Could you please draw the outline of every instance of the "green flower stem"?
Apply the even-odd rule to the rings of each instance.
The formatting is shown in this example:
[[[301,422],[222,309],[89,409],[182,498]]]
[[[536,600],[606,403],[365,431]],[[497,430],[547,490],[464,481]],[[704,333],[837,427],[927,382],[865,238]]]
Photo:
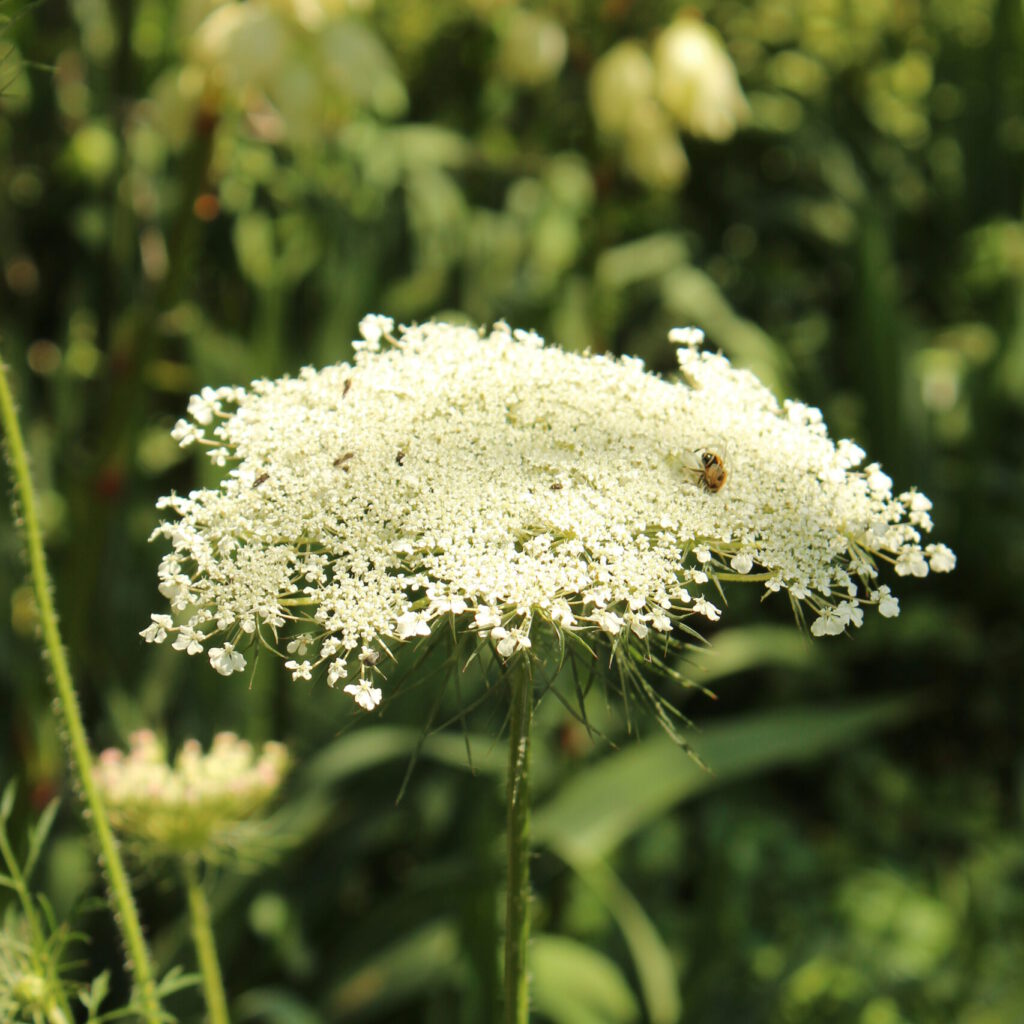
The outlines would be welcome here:
[[[76,774],[88,813],[87,818],[97,842],[109,886],[113,911],[124,941],[128,964],[138,990],[141,1011],[148,1024],[159,1024],[164,1018],[156,988],[152,964],[122,858],[94,778],[92,756],[65,652],[61,640],[46,564],[30,471],[5,365],[0,361],[0,412],[15,489],[20,500],[21,518],[44,645],[64,722],[72,769]]]
[[[529,1017],[529,986],[526,958],[530,930],[529,837],[529,749],[533,696],[529,661],[524,653],[511,659],[507,674],[510,688],[509,751],[507,790],[507,851],[508,869],[505,953],[505,1024],[527,1024]]]
[[[200,879],[196,862],[193,858],[186,857],[181,861],[187,895],[191,932],[201,977],[208,1014],[208,1024],[229,1024],[227,1001],[212,926],[210,908]]]

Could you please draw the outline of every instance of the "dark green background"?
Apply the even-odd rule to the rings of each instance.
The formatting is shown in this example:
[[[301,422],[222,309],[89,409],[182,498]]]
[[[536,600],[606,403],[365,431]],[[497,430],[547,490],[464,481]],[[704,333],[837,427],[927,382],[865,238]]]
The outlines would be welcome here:
[[[658,370],[672,366],[667,328],[696,322],[737,364],[751,366],[780,393],[821,406],[834,436],[854,436],[903,488],[915,483],[934,499],[935,535],[960,557],[952,576],[900,581],[901,618],[869,621],[854,637],[811,643],[795,630],[785,601],[737,595],[707,653],[692,655],[687,671],[716,690],[718,701],[668,691],[704,730],[692,738],[714,771],[703,775],[645,719],[629,739],[618,702],[595,702],[609,740],[592,743],[557,700],[544,699],[538,712],[535,1000],[539,1017],[562,1024],[649,1021],[881,1024],[1013,1024],[1024,1019],[1024,870],[1021,666],[1024,659],[1024,195],[1024,34],[1020,3],[1004,0],[848,4],[820,1],[698,4],[725,39],[757,116],[728,143],[684,139],[692,170],[683,187],[658,191],[628,176],[616,143],[598,136],[587,100],[588,73],[605,50],[631,36],[646,48],[677,11],[674,4],[569,0],[536,8],[564,30],[569,48],[561,71],[538,84],[521,81],[513,5],[381,1],[347,30],[380,51],[358,70],[350,91],[320,82],[312,108],[271,139],[229,103],[195,114],[167,95],[189,61],[188,18],[158,0],[52,0],[25,10],[6,3],[0,135],[0,344],[21,404],[67,643],[96,749],[149,725],[176,743],[223,729],[290,742],[298,762],[282,807],[290,848],[265,872],[213,880],[223,962],[237,1020],[478,1022],[492,1019],[500,933],[503,709],[499,694],[470,714],[474,774],[458,730],[429,741],[398,807],[394,802],[440,683],[410,671],[380,720],[361,718],[347,697],[259,668],[251,686],[137,636],[162,601],[155,590],[154,499],[216,478],[167,436],[193,390],[348,358],[357,320],[371,310],[405,321],[441,314],[534,328],[559,345],[639,354]],[[22,822],[57,792],[67,799],[39,881],[65,915],[100,884],[68,785],[15,534],[6,511],[0,529],[0,777],[20,780]],[[150,871],[139,890],[160,965],[190,964],[179,892],[168,874]],[[87,973],[119,961],[103,911],[85,911]],[[184,992],[172,1007],[186,1020],[199,1020],[198,996]],[[317,67],[299,49],[284,71]],[[447,693],[438,720],[459,707]]]

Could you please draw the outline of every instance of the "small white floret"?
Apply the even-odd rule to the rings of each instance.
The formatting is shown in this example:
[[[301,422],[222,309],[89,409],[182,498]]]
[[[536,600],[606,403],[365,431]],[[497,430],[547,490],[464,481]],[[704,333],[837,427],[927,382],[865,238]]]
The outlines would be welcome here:
[[[344,692],[352,696],[357,704],[365,710],[372,711],[380,704],[382,697],[382,690],[372,686],[368,680],[363,679],[358,682],[350,683],[344,687]]]
[[[699,348],[704,342],[705,336],[704,331],[696,327],[692,327],[675,328],[669,331],[668,338],[671,343],[691,348]]]
[[[613,636],[617,636],[622,632],[624,621],[620,616],[613,612],[608,610],[599,610],[594,613],[592,619],[601,630]]]
[[[739,552],[730,561],[730,566],[738,573],[744,575],[750,573],[753,567],[753,558],[748,552]]]
[[[232,643],[226,641],[224,646],[211,648],[208,653],[211,665],[219,674],[227,676],[244,670],[246,663],[244,656],[240,653],[235,651]]]
[[[312,638],[307,634],[302,634],[292,639],[286,646],[286,651],[292,654],[296,654],[301,657],[305,655],[312,642]]]
[[[917,577],[924,577],[928,575],[929,567],[921,551],[915,547],[901,552],[895,564],[896,575],[903,576],[911,575]]]
[[[897,598],[892,595],[889,586],[882,586],[871,595],[872,600],[877,601],[879,614],[883,617],[890,618],[894,618],[898,616],[900,611],[899,602]]]
[[[822,611],[818,618],[811,624],[811,634],[816,637],[841,635],[844,631],[845,624],[842,616],[836,608],[828,607]]]
[[[430,634],[430,628],[429,623],[425,621],[423,616],[413,611],[408,611],[397,618],[395,626],[395,635],[402,640],[418,636],[426,636]]]
[[[171,616],[164,614],[151,614],[151,624],[139,633],[148,643],[161,643],[166,639],[169,630],[173,630],[173,620]]]
[[[379,315],[367,315],[359,322],[359,331],[365,342],[365,348],[372,352],[379,351],[381,338],[391,333],[394,327],[394,322],[392,318]]]
[[[490,630],[500,626],[502,620],[500,612],[497,608],[482,605],[476,609],[474,617],[474,624],[477,629],[483,631]]]
[[[954,552],[944,544],[929,544],[925,549],[931,569],[936,572],[950,572],[954,570],[956,565],[956,557]]]
[[[202,633],[187,625],[183,625],[173,643],[172,647],[177,650],[184,650],[190,657],[203,652],[203,642],[206,638]]]

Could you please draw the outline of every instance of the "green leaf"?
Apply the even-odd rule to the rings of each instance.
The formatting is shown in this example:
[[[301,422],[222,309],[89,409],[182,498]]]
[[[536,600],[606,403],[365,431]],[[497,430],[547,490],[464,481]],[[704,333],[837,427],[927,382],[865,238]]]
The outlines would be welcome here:
[[[682,232],[666,231],[649,234],[641,238],[604,249],[597,258],[595,269],[595,281],[600,288],[619,291],[641,282],[653,279],[689,261],[690,254]]]
[[[291,285],[305,277],[321,261],[323,247],[314,222],[308,215],[292,211],[279,217],[277,223],[277,234],[280,244],[280,255],[276,267],[280,285]]]
[[[274,221],[262,210],[255,210],[238,217],[234,224],[233,243],[240,271],[247,280],[260,287],[269,287],[273,284],[277,267],[277,256]]]
[[[336,783],[352,775],[390,761],[410,757],[423,737],[419,729],[376,725],[370,728],[348,734],[333,743],[311,761],[306,774],[311,783],[322,785]],[[466,751],[466,737],[460,733],[437,733],[423,739],[419,756],[460,769],[469,770]],[[469,736],[473,751],[473,770],[487,774],[499,774],[505,771],[506,752],[503,744],[485,736]]]
[[[452,921],[439,918],[370,956],[363,964],[334,988],[329,997],[330,1020],[345,1020],[371,1008],[376,1012],[402,1003],[421,993],[454,982],[460,953],[458,929]]]
[[[709,728],[692,744],[712,771],[702,771],[669,737],[660,734],[631,745],[597,762],[567,782],[534,815],[533,836],[537,843],[550,846],[568,862],[583,865],[601,861],[624,840],[683,800],[691,799],[725,783],[781,765],[813,760],[858,740],[865,735],[907,720],[919,709],[917,698],[895,697],[836,707],[806,707],[752,714]]]
[[[186,972],[179,964],[170,968],[157,984],[157,993],[163,998],[185,989],[198,986],[202,977],[196,972]]]
[[[79,996],[80,1000],[92,1019],[96,1015],[109,992],[110,972],[105,970],[93,979],[88,989],[80,992]]]
[[[769,625],[730,628],[716,632],[712,646],[690,652],[684,671],[700,685],[705,686],[717,680],[767,665],[806,670],[820,662],[820,645],[813,644],[807,635],[789,625],[784,626]]]
[[[387,130],[387,136],[397,156],[408,169],[428,166],[456,168],[462,167],[474,152],[462,134],[442,125],[420,122],[397,125]]]
[[[605,862],[586,865],[572,865],[585,883],[593,890],[605,905],[619,926],[631,956],[651,1024],[675,1024],[682,1018],[682,1004],[680,996],[680,981],[669,949],[641,904]]]
[[[28,849],[24,865],[23,872],[26,882],[30,878],[35,867],[51,828],[60,803],[59,798],[54,798],[49,802],[40,815],[35,825],[30,831]]]
[[[2,796],[0,796],[0,824],[5,825],[10,818],[16,796],[17,782],[12,779],[4,788]]]
[[[249,990],[233,1002],[233,1017],[235,1021],[257,1020],[265,1024],[322,1024],[323,1018],[314,1009],[291,993],[277,988],[261,988]]]
[[[575,940],[560,936],[541,934],[532,938],[529,953],[529,964],[532,980],[532,1008],[556,1024],[628,1024],[641,1020],[640,1008],[621,970],[612,960]]]

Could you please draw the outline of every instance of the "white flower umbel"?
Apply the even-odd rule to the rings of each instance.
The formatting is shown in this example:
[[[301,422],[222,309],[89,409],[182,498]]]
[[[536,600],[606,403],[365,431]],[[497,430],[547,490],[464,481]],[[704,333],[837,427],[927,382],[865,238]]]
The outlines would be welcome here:
[[[259,642],[279,652],[295,678],[307,679],[319,667],[368,711],[379,703],[380,650],[427,635],[440,619],[490,642],[501,658],[523,651],[541,629],[602,634],[622,646],[674,631],[688,618],[720,619],[719,587],[734,581],[755,582],[811,610],[813,635],[840,633],[861,624],[865,604],[890,617],[898,613],[898,600],[876,580],[878,561],[892,563],[898,576],[952,570],[955,556],[943,545],[921,546],[931,502],[913,489],[894,497],[891,480],[850,441],[830,441],[820,411],[797,402],[779,403],[754,375],[698,348],[703,336],[692,328],[673,332],[682,378],[670,381],[647,372],[639,359],[571,354],[546,344],[537,335],[498,324],[489,332],[435,322],[399,330],[385,317],[366,317],[355,361],[276,380],[202,391],[174,431],[182,445],[205,444],[214,463],[231,467],[220,487],[161,499],[172,516],[154,532],[172,546],[160,566],[160,587],[177,619],[159,613],[141,634],[153,643],[175,634],[190,654],[203,646],[217,672],[241,670],[246,652]]]

